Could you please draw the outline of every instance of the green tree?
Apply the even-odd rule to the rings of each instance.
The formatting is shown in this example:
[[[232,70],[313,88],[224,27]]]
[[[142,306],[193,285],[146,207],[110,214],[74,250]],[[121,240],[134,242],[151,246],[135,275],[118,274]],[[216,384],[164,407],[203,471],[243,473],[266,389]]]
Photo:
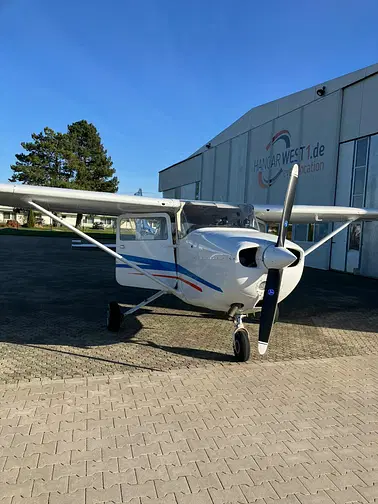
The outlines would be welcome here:
[[[111,158],[101,142],[100,136],[95,126],[84,119],[69,125],[66,133],[57,132],[47,127],[41,132],[31,134],[33,141],[20,143],[25,152],[16,155],[16,163],[10,166],[14,173],[9,180],[13,182],[21,182],[25,184],[59,187],[105,192],[116,192],[118,188],[118,182]],[[83,214],[78,214],[75,226],[80,226]]]
[[[115,175],[115,170],[111,159],[103,145],[99,134],[95,126],[82,119],[68,126],[68,131],[65,137],[65,148],[68,172],[73,175],[72,186],[78,189],[105,192],[110,192],[115,193],[118,189],[118,179]],[[77,214],[76,227],[80,226],[82,218],[82,214]]]
[[[34,133],[31,135],[33,141],[21,143],[22,148],[27,152],[14,155],[17,160],[15,164],[10,166],[14,173],[9,180],[11,182],[21,182],[25,184],[61,187],[69,187],[72,179],[72,174],[67,167],[65,147],[65,135],[46,127],[43,131],[38,134]]]
[[[29,228],[34,228],[35,226],[35,218],[33,209],[28,211],[27,226]]]

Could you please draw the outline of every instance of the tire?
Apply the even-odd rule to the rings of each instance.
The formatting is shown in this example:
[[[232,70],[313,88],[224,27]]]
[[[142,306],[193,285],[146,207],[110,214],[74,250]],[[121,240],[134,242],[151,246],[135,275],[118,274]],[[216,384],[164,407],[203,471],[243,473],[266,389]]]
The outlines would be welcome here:
[[[250,354],[250,343],[248,333],[246,329],[242,328],[237,330],[234,334],[234,354],[237,361],[241,362],[245,362],[249,360]]]
[[[123,317],[119,306],[117,302],[111,302],[108,304],[107,315],[107,327],[109,331],[114,332],[118,332],[120,328],[122,321]]]

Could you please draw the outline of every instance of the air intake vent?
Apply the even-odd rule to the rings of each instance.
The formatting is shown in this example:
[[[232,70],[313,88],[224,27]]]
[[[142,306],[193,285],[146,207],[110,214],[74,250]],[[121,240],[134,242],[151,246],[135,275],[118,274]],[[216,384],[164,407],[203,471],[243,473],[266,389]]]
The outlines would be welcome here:
[[[244,266],[245,267],[252,268],[257,267],[256,259],[256,255],[258,247],[254,247],[252,248],[248,248],[244,249],[239,252],[239,258],[240,264]]]

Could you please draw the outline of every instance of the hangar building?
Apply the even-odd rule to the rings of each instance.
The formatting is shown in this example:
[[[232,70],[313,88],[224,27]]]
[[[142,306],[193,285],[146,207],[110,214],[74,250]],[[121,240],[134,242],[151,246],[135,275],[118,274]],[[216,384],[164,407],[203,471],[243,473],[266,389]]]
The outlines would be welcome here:
[[[378,63],[362,69],[252,109],[188,158],[159,172],[159,189],[165,197],[265,204],[283,204],[288,180],[288,172],[295,161],[300,164],[300,174],[295,204],[335,205],[378,208]],[[378,223],[354,224],[309,256],[306,265],[323,269],[331,269],[378,278]],[[315,225],[293,225],[292,238],[305,249],[333,229],[332,225],[320,222]]]

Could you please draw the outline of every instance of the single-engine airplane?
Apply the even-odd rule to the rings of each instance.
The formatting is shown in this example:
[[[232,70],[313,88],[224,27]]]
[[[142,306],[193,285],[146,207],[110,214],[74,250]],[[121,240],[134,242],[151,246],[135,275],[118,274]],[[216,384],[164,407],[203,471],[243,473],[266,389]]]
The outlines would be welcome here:
[[[114,301],[109,303],[107,313],[107,328],[117,332],[126,317],[169,292],[189,304],[227,313],[234,322],[233,339],[234,354],[238,361],[248,361],[250,354],[249,333],[242,323],[246,314],[261,312],[258,339],[258,352],[265,355],[277,312],[278,304],[294,290],[301,278],[306,256],[355,221],[378,220],[378,209],[324,206],[293,205],[300,167],[296,164],[292,168],[285,200],[283,206],[236,204],[231,203],[154,198],[25,185],[0,184],[0,203],[15,207],[35,209],[66,227],[82,238],[115,258],[116,280],[120,285],[158,290],[152,296],[126,312]],[[117,216],[116,246],[114,250],[61,219],[55,212],[75,212]],[[342,222],[340,226],[306,250],[286,239],[289,223],[312,223],[319,222]],[[278,237],[265,232],[267,223],[280,223]]]

